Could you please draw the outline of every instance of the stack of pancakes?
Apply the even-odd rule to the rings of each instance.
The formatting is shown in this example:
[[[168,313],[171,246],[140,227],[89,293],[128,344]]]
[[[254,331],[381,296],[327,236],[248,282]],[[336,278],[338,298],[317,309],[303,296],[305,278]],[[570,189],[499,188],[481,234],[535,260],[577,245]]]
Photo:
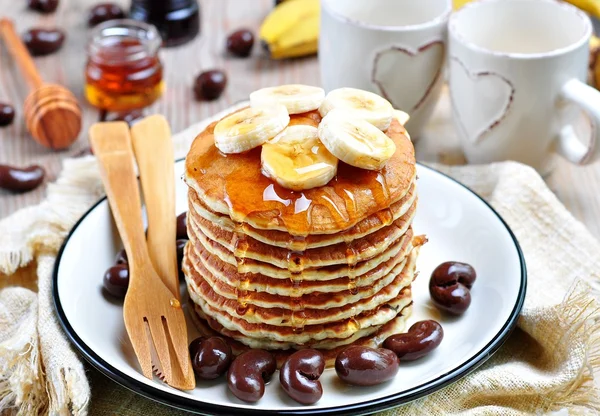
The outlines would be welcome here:
[[[352,343],[378,346],[388,335],[403,332],[412,307],[411,284],[415,276],[415,266],[419,247],[426,239],[414,235],[411,227],[417,203],[414,149],[402,126],[394,119],[386,133],[396,144],[397,151],[381,171],[369,171],[352,167],[340,162],[336,177],[325,186],[298,192],[287,190],[261,174],[260,148],[241,154],[222,154],[214,146],[214,122],[196,138],[186,160],[185,180],[189,187],[187,221],[189,241],[185,249],[183,268],[190,297],[193,302],[199,327],[207,336],[217,333],[230,339],[238,351],[246,347],[288,352],[307,347],[321,349],[331,366],[337,352]],[[321,116],[316,112],[292,115],[290,124],[318,125]]]

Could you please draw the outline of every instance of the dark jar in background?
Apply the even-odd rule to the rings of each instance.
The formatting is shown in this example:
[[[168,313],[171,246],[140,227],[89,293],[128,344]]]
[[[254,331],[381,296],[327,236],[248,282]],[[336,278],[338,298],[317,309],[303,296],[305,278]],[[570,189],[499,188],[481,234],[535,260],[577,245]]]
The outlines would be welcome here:
[[[145,23],[127,19],[108,21],[94,28],[88,46],[88,59],[85,71],[85,95],[90,104],[108,111],[125,111],[142,108],[151,104],[161,96],[164,90],[163,75],[163,69],[158,53],[161,43],[160,35],[154,26]]]
[[[197,0],[132,0],[129,16],[133,19],[146,22],[155,25],[159,31],[163,40],[165,46],[174,46],[183,44],[191,40],[199,33],[200,27],[200,12]]]

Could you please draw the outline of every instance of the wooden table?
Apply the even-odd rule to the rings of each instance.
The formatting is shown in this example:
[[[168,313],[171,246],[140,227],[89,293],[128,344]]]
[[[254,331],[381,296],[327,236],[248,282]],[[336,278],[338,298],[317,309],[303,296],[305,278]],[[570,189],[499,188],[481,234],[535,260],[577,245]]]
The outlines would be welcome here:
[[[290,83],[320,84],[317,57],[285,61],[271,61],[262,54],[261,48],[256,45],[250,59],[238,59],[226,56],[224,48],[226,35],[237,28],[248,27],[256,31],[273,4],[273,0],[202,0],[202,34],[192,42],[181,47],[163,50],[162,56],[165,67],[166,93],[147,113],[163,113],[170,122],[174,132],[178,131],[238,101],[246,99],[251,91],[266,86]],[[0,1],[0,15],[14,18],[18,31],[22,32],[34,26],[61,26],[67,33],[67,39],[62,49],[54,55],[36,59],[43,77],[48,81],[64,84],[80,99],[84,109],[84,128],[78,141],[67,151],[53,152],[42,147],[27,136],[21,111],[12,126],[0,130],[0,163],[23,165],[38,163],[47,169],[49,182],[59,174],[62,160],[80,153],[88,147],[86,129],[98,119],[98,111],[86,103],[83,94],[83,71],[86,59],[85,46],[90,31],[86,23],[86,15],[94,0],[62,0],[56,14],[44,15],[27,10],[24,1]],[[598,189],[600,182],[600,164],[587,167],[575,167],[562,160],[557,160],[555,171],[547,179],[550,186],[575,216],[584,222],[595,236],[600,237],[600,193]],[[449,119],[449,100],[443,99],[440,104],[427,132],[417,145],[418,157],[423,160],[439,160],[440,155],[457,154],[457,139]],[[193,97],[192,86],[194,78],[201,70],[220,68],[227,72],[229,80],[225,93],[219,100],[211,102],[196,102]],[[20,110],[27,89],[19,77],[18,71],[9,59],[5,47],[0,47],[0,101],[8,101]],[[0,190],[0,219],[20,208],[40,201],[44,194],[44,186],[35,191],[20,195],[13,195]],[[116,0],[126,8],[128,1]]]

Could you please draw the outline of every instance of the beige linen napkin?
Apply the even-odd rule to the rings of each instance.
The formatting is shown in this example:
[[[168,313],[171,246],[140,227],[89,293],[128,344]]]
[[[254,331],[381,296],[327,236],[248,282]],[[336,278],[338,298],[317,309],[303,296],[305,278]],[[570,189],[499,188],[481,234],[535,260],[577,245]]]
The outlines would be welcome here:
[[[600,374],[600,334],[598,330],[600,285],[597,274],[600,270],[600,245],[581,224],[570,215],[533,169],[519,164],[508,162],[485,166],[435,167],[464,183],[489,201],[509,224],[519,240],[525,255],[529,274],[529,282],[525,306],[517,328],[503,347],[483,366],[459,381],[431,395],[389,412],[385,415],[424,414],[503,414],[508,415],[541,414],[565,409],[571,414],[597,414],[600,410],[600,397],[594,382],[594,374]],[[0,222],[0,271],[9,274],[37,259],[38,295],[24,288],[10,288],[0,291],[0,414],[103,415],[175,415],[184,414],[139,397],[91,370],[92,386],[91,391],[81,360],[66,340],[55,317],[51,296],[51,274],[55,256],[63,238],[77,219],[102,193],[95,158],[89,157],[66,161],[61,177],[48,191],[48,199],[39,206],[24,209]],[[184,156],[193,138],[210,120],[206,120],[173,137],[177,156]]]

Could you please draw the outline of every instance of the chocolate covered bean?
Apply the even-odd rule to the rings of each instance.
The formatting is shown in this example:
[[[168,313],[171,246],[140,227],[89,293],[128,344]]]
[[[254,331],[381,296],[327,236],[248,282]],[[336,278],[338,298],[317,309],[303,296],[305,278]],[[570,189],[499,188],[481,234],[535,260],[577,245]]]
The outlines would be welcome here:
[[[276,369],[276,362],[273,355],[267,351],[258,349],[253,349],[243,353],[234,359],[229,368],[227,376],[229,390],[238,398],[247,402],[257,402],[264,394],[266,381],[268,381]]]
[[[289,357],[283,364],[280,371],[280,384],[285,392],[293,399],[302,404],[311,404],[315,403],[321,398],[323,391],[319,378],[325,369],[325,360],[323,356],[319,351],[312,349],[304,349],[296,352]]]
[[[360,386],[370,386],[380,384],[391,379],[397,374],[399,367],[399,360],[397,356],[393,351],[383,348],[376,349],[363,346],[350,346],[342,351],[336,358],[335,365],[335,369],[339,378],[349,384]]]
[[[473,267],[468,264],[459,262],[446,262],[439,265],[432,273],[429,285],[429,289],[431,297],[436,306],[450,314],[455,315],[460,315],[466,311],[470,305],[471,301],[471,295],[470,291],[476,279],[476,273]]]
[[[433,320],[425,320],[417,322],[410,327],[407,333],[391,335],[383,343],[382,347],[393,351],[403,361],[411,361],[423,357],[440,345],[444,335],[443,330],[440,324]]]
[[[44,181],[45,172],[43,168],[37,165],[33,165],[25,168],[20,168],[8,165],[0,165],[0,188],[14,192],[24,192],[32,190],[38,187]]]

